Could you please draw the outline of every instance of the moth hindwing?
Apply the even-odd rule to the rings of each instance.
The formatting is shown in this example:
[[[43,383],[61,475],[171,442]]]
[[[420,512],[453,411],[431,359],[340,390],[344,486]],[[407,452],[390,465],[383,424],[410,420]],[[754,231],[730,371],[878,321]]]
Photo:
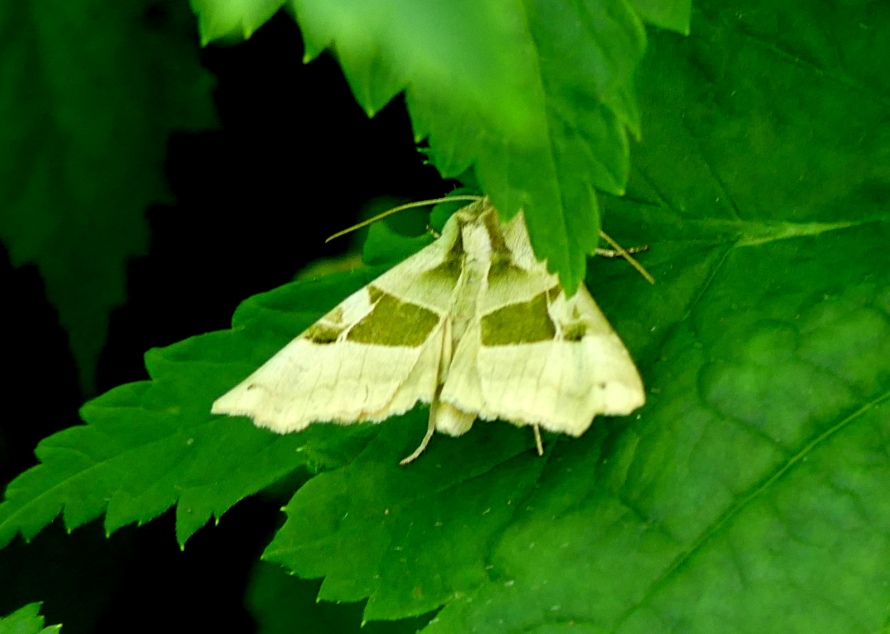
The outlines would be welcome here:
[[[428,431],[421,445],[403,463],[419,456],[435,430],[456,436],[468,431],[476,419],[505,421],[580,436],[598,414],[626,415],[641,406],[645,399],[642,381],[629,354],[583,284],[571,298],[533,253],[522,212],[504,224],[486,198],[458,210],[445,224],[440,238],[351,295],[213,404],[212,413],[249,416],[258,425],[280,433],[299,431],[316,422],[347,424],[365,421],[377,422],[409,410],[419,402],[430,404]]]

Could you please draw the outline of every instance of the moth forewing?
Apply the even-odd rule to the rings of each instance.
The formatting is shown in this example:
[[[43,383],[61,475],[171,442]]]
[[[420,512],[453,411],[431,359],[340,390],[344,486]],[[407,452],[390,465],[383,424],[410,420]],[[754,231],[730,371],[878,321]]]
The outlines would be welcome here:
[[[493,248],[486,292],[479,300],[476,320],[459,344],[441,395],[442,400],[463,411],[474,412],[482,419],[500,419],[519,425],[539,425],[549,430],[577,436],[584,432],[597,414],[625,415],[640,407],[645,400],[642,382],[627,350],[583,285],[572,297],[567,297],[559,282],[533,254],[523,219],[521,213],[501,227],[501,237],[493,237],[491,243],[505,245],[501,252]]]
[[[346,299],[295,339],[241,383],[217,400],[212,407],[212,413],[249,416],[258,425],[283,433],[300,430],[315,422],[352,423],[366,421],[377,422],[409,410],[418,402],[432,402],[438,387],[442,352],[445,347],[443,337],[450,329],[447,319],[452,302],[451,295],[458,281],[460,270],[454,266],[454,247],[460,236],[456,219],[446,224],[440,239],[404,261]],[[417,286],[423,286],[427,291],[417,298]]]
[[[418,402],[431,403],[428,430],[419,448],[402,462],[409,462],[422,453],[434,430],[457,436],[469,430],[477,417],[487,420],[500,419],[518,425],[530,425],[576,436],[584,432],[597,414],[627,415],[645,402],[642,381],[626,349],[584,286],[568,298],[556,278],[535,258],[521,212],[504,224],[486,198],[457,211],[446,223],[440,238],[346,299],[212,405],[214,413],[250,416],[256,424],[280,433],[302,430],[314,421],[347,424],[364,421],[377,422],[411,409]]]

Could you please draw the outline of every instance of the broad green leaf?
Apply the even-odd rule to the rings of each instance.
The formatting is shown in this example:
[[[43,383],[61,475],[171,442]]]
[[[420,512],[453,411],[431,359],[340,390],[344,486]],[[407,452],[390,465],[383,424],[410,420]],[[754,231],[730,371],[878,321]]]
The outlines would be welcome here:
[[[80,370],[82,385],[90,392],[95,361],[104,341],[109,311],[124,301],[126,262],[147,249],[147,228],[143,216],[144,207],[169,197],[162,173],[167,134],[174,129],[192,129],[212,124],[209,76],[201,69],[189,38],[190,16],[179,3],[158,4],[149,0],[116,3],[98,2],[6,2],[0,10],[0,104],[0,234],[14,265],[37,264],[44,279],[47,297],[56,306]]]
[[[479,184],[506,218],[524,207],[536,251],[569,289],[574,290],[585,274],[585,254],[595,249],[600,219],[594,188],[617,194],[624,192],[628,170],[627,128],[639,136],[640,124],[634,89],[634,72],[646,46],[641,15],[660,26],[688,30],[689,0],[674,0],[653,6],[647,1],[601,0],[583,3],[550,2],[543,0],[459,0],[447,3],[406,3],[395,0],[293,0],[288,3],[301,28],[309,61],[328,48],[336,55],[359,103],[371,116],[404,90],[416,138],[429,142],[428,156],[445,177],[457,177],[473,167]],[[255,23],[262,3],[227,2],[192,3],[201,18],[203,39],[213,39],[220,30],[205,25],[221,23]]]
[[[32,603],[27,605],[7,616],[0,616],[0,634],[51,634],[60,631],[61,625],[57,625],[44,627],[44,617],[39,614],[41,603]]]

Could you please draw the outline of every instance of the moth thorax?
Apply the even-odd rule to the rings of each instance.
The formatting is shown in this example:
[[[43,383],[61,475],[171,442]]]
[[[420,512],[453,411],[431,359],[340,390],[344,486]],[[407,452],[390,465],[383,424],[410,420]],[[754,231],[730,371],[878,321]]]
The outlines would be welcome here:
[[[472,221],[462,226],[462,235],[464,250],[464,256],[459,285],[456,291],[451,319],[452,342],[455,347],[467,330],[469,326],[476,318],[480,295],[485,292],[490,265],[492,245],[486,227],[480,222]]]
[[[493,240],[489,227],[479,217],[472,221],[468,222],[462,226],[461,236],[465,255],[467,261],[482,260],[489,261],[493,248]]]

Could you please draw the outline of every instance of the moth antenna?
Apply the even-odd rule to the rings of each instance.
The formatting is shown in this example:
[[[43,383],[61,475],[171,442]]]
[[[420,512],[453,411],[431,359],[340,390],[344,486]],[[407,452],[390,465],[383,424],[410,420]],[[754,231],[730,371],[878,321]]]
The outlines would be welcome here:
[[[364,227],[368,226],[384,218],[408,209],[456,201],[476,202],[483,198],[479,196],[467,195],[457,195],[449,197],[444,197],[408,203],[394,207],[379,214],[338,232],[328,237],[325,243]],[[631,252],[645,251],[647,247],[640,247],[629,250],[625,249],[604,232],[600,231],[601,236],[616,252],[630,264],[651,284],[655,284],[655,280],[637,260],[631,256]]]
[[[600,231],[601,237],[622,257],[632,266],[651,284],[655,285],[655,280],[637,260],[630,255],[630,253],[604,232]]]
[[[326,239],[325,243],[329,242],[337,238],[374,223],[384,218],[394,214],[408,209],[456,201],[468,201],[475,202],[481,199],[481,196],[459,195],[439,198],[408,203],[394,207],[375,216],[336,233]]]

